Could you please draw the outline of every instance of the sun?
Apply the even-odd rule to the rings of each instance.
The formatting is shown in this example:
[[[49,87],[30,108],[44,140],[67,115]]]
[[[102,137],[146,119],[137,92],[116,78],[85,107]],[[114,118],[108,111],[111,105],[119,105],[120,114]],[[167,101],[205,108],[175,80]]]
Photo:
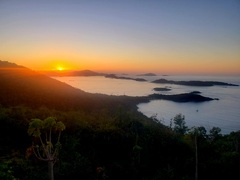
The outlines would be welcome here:
[[[58,67],[57,68],[58,71],[63,71],[64,69],[64,68],[60,66]]]
[[[62,71],[66,69],[66,68],[61,65],[57,65],[59,66],[56,66],[56,70],[58,71]]]
[[[51,70],[61,72],[63,72],[71,70],[73,66],[67,62],[63,61],[61,62],[57,61],[53,61],[50,63],[51,69]]]

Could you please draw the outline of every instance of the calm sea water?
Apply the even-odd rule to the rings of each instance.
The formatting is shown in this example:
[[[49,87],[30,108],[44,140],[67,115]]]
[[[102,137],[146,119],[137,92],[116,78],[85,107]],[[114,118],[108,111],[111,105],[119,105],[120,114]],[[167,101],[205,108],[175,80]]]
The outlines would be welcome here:
[[[185,116],[186,125],[190,128],[194,126],[204,126],[208,131],[213,127],[218,127],[222,129],[221,134],[227,134],[231,132],[240,130],[240,86],[223,86],[201,87],[194,87],[177,85],[167,84],[157,84],[151,83],[151,81],[162,78],[170,80],[193,80],[216,81],[231,83],[240,85],[240,76],[150,76],[152,77],[144,76],[140,77],[149,81],[145,82],[139,82],[131,80],[111,79],[100,76],[92,76],[90,77],[52,77],[58,80],[87,92],[94,93],[98,93],[110,95],[146,96],[153,93],[170,94],[174,94],[185,93],[193,91],[200,91],[203,96],[205,96],[220,99],[214,101],[199,103],[179,103],[163,100],[155,100],[148,103],[143,103],[138,105],[138,110],[149,117],[154,116],[165,125],[170,125],[170,120],[176,116],[176,114],[180,113]],[[167,87],[171,88],[171,91],[156,92],[152,89],[156,87]],[[130,76],[134,78],[139,78],[139,76]]]

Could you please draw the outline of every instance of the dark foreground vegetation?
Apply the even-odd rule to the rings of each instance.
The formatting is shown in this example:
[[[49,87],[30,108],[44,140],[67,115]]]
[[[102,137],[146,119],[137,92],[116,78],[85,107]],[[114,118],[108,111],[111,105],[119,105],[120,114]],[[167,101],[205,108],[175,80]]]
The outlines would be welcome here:
[[[54,169],[55,179],[63,180],[68,179],[101,180],[99,179],[118,180],[126,179],[141,180],[174,179],[195,179],[197,174],[198,179],[239,179],[240,157],[240,131],[222,135],[220,129],[216,127],[209,132],[203,127],[196,127],[189,130],[184,121],[184,116],[179,114],[174,118],[170,127],[166,127],[157,121],[154,117],[148,118],[137,111],[136,104],[140,100],[124,96],[120,97],[86,93],[25,68],[21,68],[13,64],[9,64],[0,70],[0,151],[0,179],[9,180],[17,179],[22,180],[43,180],[48,179],[48,166],[46,162],[37,159],[35,155],[27,150],[37,140],[28,135],[29,124],[36,118],[43,119],[54,117],[63,123],[66,128],[61,135],[59,154]]]

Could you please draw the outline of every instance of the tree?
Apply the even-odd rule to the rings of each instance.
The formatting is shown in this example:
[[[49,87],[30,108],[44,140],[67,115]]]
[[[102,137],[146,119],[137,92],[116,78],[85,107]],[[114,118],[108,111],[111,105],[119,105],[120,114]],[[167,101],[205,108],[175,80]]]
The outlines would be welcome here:
[[[191,134],[194,138],[195,150],[195,180],[198,180],[198,137],[201,136],[206,135],[206,129],[203,127],[192,127],[190,131],[190,136]]]
[[[31,150],[37,158],[43,161],[47,161],[48,163],[49,176],[50,180],[54,180],[54,176],[53,167],[58,158],[58,156],[59,150],[61,146],[60,141],[61,132],[65,129],[65,125],[61,122],[56,122],[56,118],[54,117],[49,117],[43,120],[35,118],[29,123],[28,134],[33,137],[37,139],[34,140],[38,140],[37,144],[35,145],[33,140],[33,145],[27,151]],[[55,145],[53,142],[53,133],[56,133],[56,140]]]
[[[185,116],[180,113],[176,115],[173,120],[174,126],[173,128],[176,133],[183,135],[187,132],[188,128],[189,127],[185,126],[186,122],[185,121]]]
[[[205,127],[201,126],[199,127],[192,127],[189,132],[189,134],[193,137],[194,141],[195,151],[195,180],[198,180],[198,158],[199,160],[198,153],[198,143],[199,143],[198,141],[202,139],[206,139],[207,135],[207,131],[206,131]]]
[[[235,131],[237,132],[231,132],[228,139],[229,139],[229,140],[233,146],[233,151],[238,152],[239,152],[240,142],[240,131]]]
[[[215,140],[220,137],[221,137],[221,132],[220,134],[221,130],[219,127],[214,127],[209,131],[210,135],[210,139],[212,140]]]

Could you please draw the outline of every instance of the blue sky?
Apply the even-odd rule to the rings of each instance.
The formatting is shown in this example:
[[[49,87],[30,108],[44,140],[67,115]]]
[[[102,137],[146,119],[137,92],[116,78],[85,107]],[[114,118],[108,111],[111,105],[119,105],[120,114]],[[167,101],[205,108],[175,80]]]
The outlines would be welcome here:
[[[172,73],[229,73],[240,74],[240,0],[213,0],[209,1],[181,0],[130,0],[126,1],[108,0],[78,0],[48,0],[34,1],[20,0],[0,0],[0,53],[0,59],[18,63],[34,69],[45,69],[58,63],[74,68],[83,69],[90,69],[104,71],[134,71],[138,72],[148,71]]]

